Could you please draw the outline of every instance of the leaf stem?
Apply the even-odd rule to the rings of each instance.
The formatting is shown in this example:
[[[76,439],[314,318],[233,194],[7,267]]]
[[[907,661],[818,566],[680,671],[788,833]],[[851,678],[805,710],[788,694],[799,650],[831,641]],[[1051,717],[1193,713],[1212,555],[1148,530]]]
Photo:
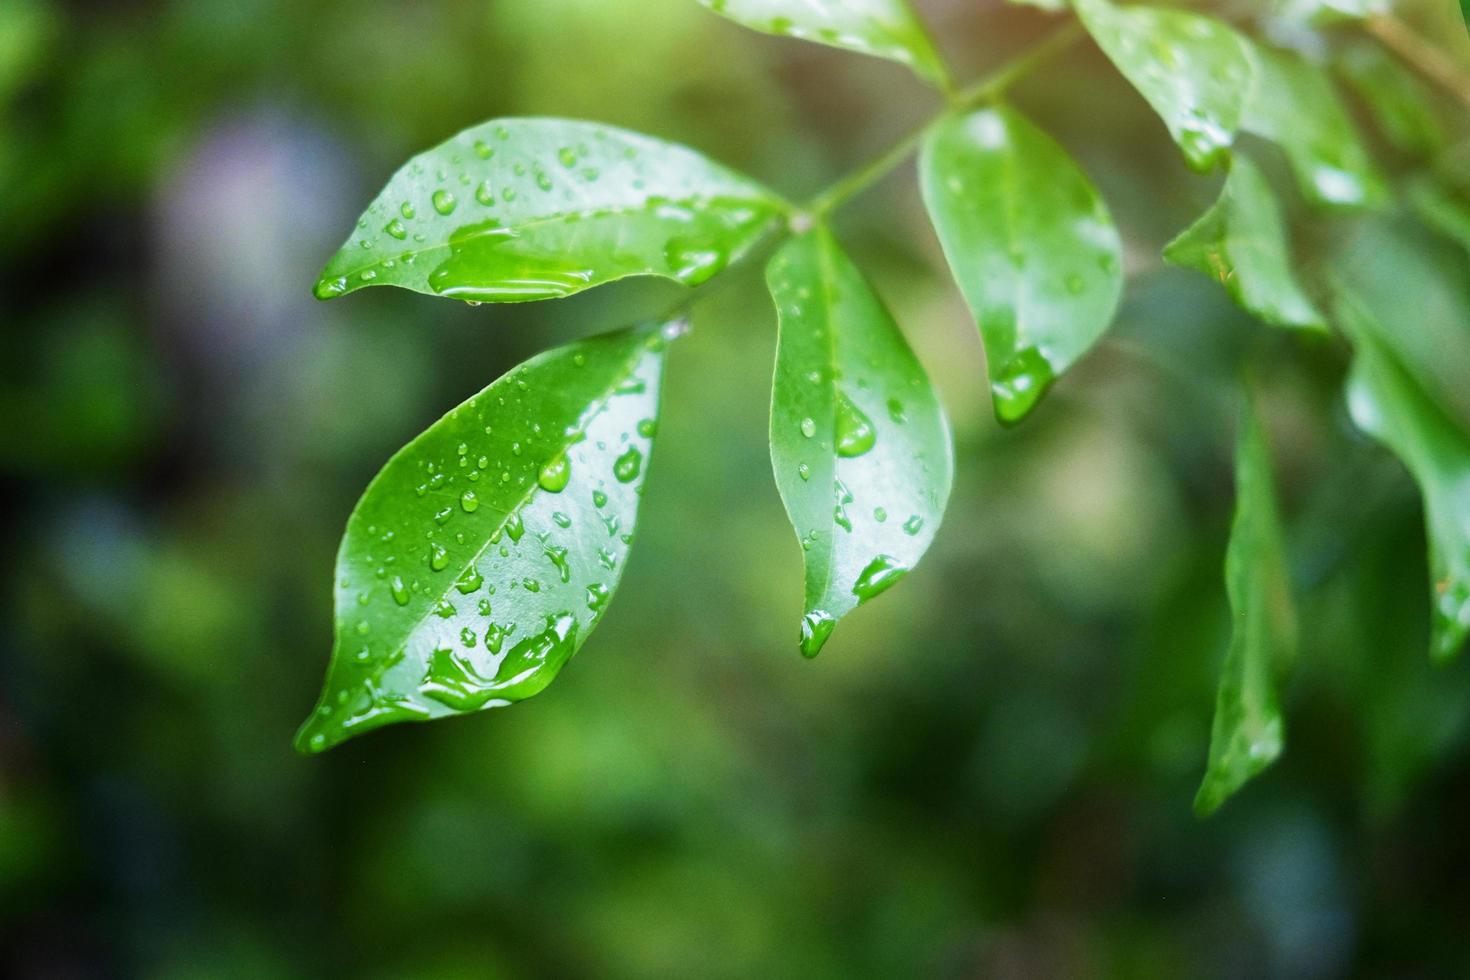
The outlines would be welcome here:
[[[1401,20],[1389,13],[1370,16],[1365,23],[1366,30],[1401,60],[1464,104],[1470,107],[1470,76],[1441,50],[1427,41]]]
[[[1037,44],[971,85],[954,93],[945,109],[882,153],[847,176],[840,179],[814,198],[807,207],[807,212],[817,218],[824,217],[875,184],[904,163],[936,125],[981,103],[995,99],[1022,78],[1081,39],[1085,33],[1078,22],[1072,21]]]

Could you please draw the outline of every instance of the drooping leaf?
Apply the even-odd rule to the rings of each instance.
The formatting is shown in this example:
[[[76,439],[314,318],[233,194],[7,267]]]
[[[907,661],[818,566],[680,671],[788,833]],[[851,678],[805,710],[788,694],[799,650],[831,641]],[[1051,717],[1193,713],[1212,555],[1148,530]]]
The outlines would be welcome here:
[[[599,284],[634,275],[662,275],[691,286],[708,279],[754,243],[786,206],[757,184],[683,147],[599,124],[555,119],[504,119],[473,127],[415,158],[398,171],[360,219],[357,230],[326,265],[315,291],[324,300],[367,286],[389,285],[470,301],[513,302],[562,297]]]
[[[947,72],[926,31],[906,0],[698,0],[707,8],[745,26],[764,33],[801,39],[895,61],[908,66],[923,79],[941,86],[947,86]]]
[[[1036,405],[1052,383],[1093,345],[1109,326],[1122,293],[1121,241],[1108,211],[1093,185],[1062,148],[1013,109],[997,105],[949,121],[934,129],[923,146],[920,170],[923,197],[956,280],[976,318],[985,345],[995,410],[1001,421],[1015,424]]]
[[[1107,0],[1074,0],[1073,7],[1099,47],[1161,117],[1191,167],[1205,172],[1226,160],[1255,88],[1254,68],[1243,38],[1231,27],[1210,17],[1188,11],[1139,6],[1119,8]]]
[[[1225,578],[1234,627],[1219,681],[1207,770],[1193,805],[1198,816],[1210,816],[1249,779],[1259,774],[1279,756],[1284,742],[1283,723],[1277,699],[1275,673],[1294,657],[1296,638],[1295,617],[1266,439],[1249,397],[1244,399],[1236,452],[1236,507],[1225,563]]]
[[[1165,247],[1163,255],[1169,263],[1197,270],[1221,283],[1238,305],[1269,324],[1326,333],[1326,321],[1300,287],[1291,268],[1288,239],[1277,202],[1266,179],[1249,157],[1237,152],[1231,163],[1231,170],[1217,202],[1198,221]]]
[[[296,737],[297,749],[312,753],[388,723],[431,719],[505,705],[533,696],[547,686],[595,627],[620,578],[635,528],[638,501],[655,431],[664,345],[679,329],[670,325],[622,331],[557,348],[522,364],[446,415],[394,456],[372,482],[350,517],[336,565],[336,640],[321,700]]]
[[[1440,663],[1456,656],[1470,632],[1470,433],[1447,416],[1389,347],[1381,342],[1382,325],[1371,322],[1373,315],[1344,284],[1339,291],[1335,312],[1337,319],[1352,336],[1355,352],[1348,388],[1348,403],[1354,422],[1396,454],[1417,481],[1423,497],[1428,539],[1432,617],[1431,654]],[[1413,317],[1412,308],[1402,314]]]
[[[1343,209],[1379,206],[1388,200],[1388,191],[1371,160],[1326,71],[1293,54],[1254,43],[1250,47],[1257,73],[1256,94],[1247,111],[1244,128],[1281,146],[1307,199],[1322,206]]]
[[[885,307],[825,228],[820,227],[788,242],[771,260],[766,277],[779,314],[779,337],[773,387],[770,440],[776,483],[804,551],[805,589],[801,650],[815,657],[840,617],[893,585],[917,563],[932,541],[948,498],[952,477],[952,452],[947,423],[931,384]]]
[[[1410,181],[1408,188],[1408,197],[1415,211],[1425,223],[1439,233],[1464,247],[1470,254],[1470,200],[1447,189],[1432,177],[1421,175]]]
[[[1336,67],[1371,114],[1378,128],[1393,145],[1405,153],[1428,157],[1440,150],[1446,143],[1444,127],[1434,110],[1430,92],[1404,66],[1375,42],[1364,40],[1346,47],[1337,58]]]

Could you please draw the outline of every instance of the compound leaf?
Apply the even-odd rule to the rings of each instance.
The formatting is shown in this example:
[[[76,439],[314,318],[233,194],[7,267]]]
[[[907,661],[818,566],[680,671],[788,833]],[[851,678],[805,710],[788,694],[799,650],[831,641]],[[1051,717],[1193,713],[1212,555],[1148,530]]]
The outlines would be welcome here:
[[[766,277],[779,314],[779,337],[773,386],[770,439],[776,483],[804,551],[805,581],[801,651],[815,657],[840,617],[893,585],[916,564],[931,543],[950,493],[953,463],[948,426],[933,388],[888,311],[825,228],[819,227],[787,243],[771,260]]]
[[[1371,160],[1326,71],[1296,55],[1253,43],[1249,49],[1256,64],[1257,80],[1256,94],[1247,111],[1244,128],[1281,146],[1306,197],[1318,206],[1344,209],[1380,206],[1388,200],[1388,191]]]
[[[1193,805],[1202,817],[1214,812],[1247,781],[1262,771],[1278,757],[1283,747],[1283,724],[1277,700],[1275,673],[1295,656],[1296,625],[1267,443],[1249,396],[1243,406],[1236,452],[1236,507],[1225,563],[1226,584],[1234,626],[1219,682],[1207,770]]]
[[[1397,455],[1419,484],[1424,503],[1428,540],[1432,618],[1431,654],[1439,662],[1449,661],[1461,650],[1470,631],[1470,434],[1446,415],[1380,337],[1381,326],[1367,321],[1373,315],[1345,286],[1339,290],[1336,317],[1353,338],[1355,352],[1348,388],[1348,404],[1354,423]]]
[[[358,229],[328,263],[315,288],[318,298],[332,298],[366,286],[389,285],[470,301],[513,302],[563,297],[602,283],[634,275],[666,276],[689,286],[705,281],[750,247],[786,207],[766,189],[686,148],[601,124],[555,119],[505,119],[473,127],[413,159],[397,172],[358,222]]]
[[[946,122],[932,131],[923,148],[920,169],[923,197],[955,277],[979,325],[985,347],[995,410],[1002,423],[1016,423],[1032,410],[1052,383],[1099,339],[1113,319],[1123,288],[1120,238],[1107,209],[1093,185],[1062,148],[1013,109],[997,105]]]
[[[1277,326],[1327,332],[1326,321],[1300,287],[1292,271],[1286,230],[1271,188],[1254,163],[1243,154],[1236,153],[1219,199],[1198,221],[1165,247],[1163,255],[1169,263],[1198,270],[1221,283],[1239,306],[1268,323]]]
[[[947,72],[921,22],[905,0],[698,0],[707,8],[749,28],[769,34],[797,38],[895,61],[908,66],[923,79],[942,87],[948,86]]]
[[[1099,47],[1161,117],[1191,167],[1205,172],[1227,159],[1255,85],[1254,67],[1244,39],[1226,23],[1188,11],[1139,6],[1119,8],[1107,0],[1074,0],[1073,7]]]
[[[665,343],[679,328],[669,325],[620,331],[546,352],[519,366],[435,423],[392,458],[369,486],[349,519],[336,568],[336,640],[321,700],[296,737],[297,749],[314,753],[387,723],[431,719],[505,705],[539,694],[588,637],[617,586],[634,532],[639,496],[654,434]]]

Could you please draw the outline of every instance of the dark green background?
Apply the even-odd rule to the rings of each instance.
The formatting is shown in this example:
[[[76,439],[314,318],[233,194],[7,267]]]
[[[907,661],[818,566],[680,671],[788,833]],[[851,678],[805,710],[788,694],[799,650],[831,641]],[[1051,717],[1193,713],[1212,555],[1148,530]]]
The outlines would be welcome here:
[[[1128,238],[1130,289],[1116,330],[1019,430],[1001,431],[990,416],[980,342],[944,269],[908,171],[843,213],[839,229],[934,375],[957,432],[957,487],[929,559],[898,588],[852,616],[815,663],[796,655],[801,554],[773,488],[764,438],[775,321],[755,257],[696,309],[695,333],[674,349],[638,547],[607,621],[548,693],[508,711],[376,733],[312,760],[291,753],[290,734],[313,703],[329,651],[332,559],[348,511],[378,465],[431,420],[534,351],[662,311],[678,292],[669,284],[623,283],[552,305],[475,308],[382,289],[319,305],[309,287],[361,208],[404,158],[465,126],[503,113],[599,118],[695,146],[801,199],[931,114],[935,100],[900,68],[743,31],[684,0],[2,1],[0,26],[0,974],[31,977],[902,977],[1446,977],[1470,973],[1469,669],[1429,667],[1423,534],[1416,490],[1397,463],[1351,429],[1339,397],[1343,350],[1302,345],[1245,320],[1206,279],[1159,265],[1158,248],[1213,200],[1215,181],[1188,174],[1156,119],[1094,51],[1080,47],[1017,90],[1016,100],[1080,159],[1105,192]],[[1283,760],[1207,823],[1191,816],[1229,624],[1220,570],[1231,507],[1232,378],[1248,353],[1261,367],[1303,623],[1302,657],[1284,694],[1289,743]],[[919,3],[967,79],[1040,35],[1046,18],[991,2]],[[1470,62],[1452,7],[1424,0],[1423,30]]]

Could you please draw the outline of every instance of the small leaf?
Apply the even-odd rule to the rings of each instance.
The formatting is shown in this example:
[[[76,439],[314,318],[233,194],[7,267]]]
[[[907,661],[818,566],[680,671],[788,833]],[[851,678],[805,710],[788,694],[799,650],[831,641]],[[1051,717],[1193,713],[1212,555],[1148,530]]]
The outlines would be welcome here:
[[[931,543],[947,502],[952,480],[952,455],[949,430],[935,392],[888,311],[825,228],[820,227],[787,243],[772,259],[766,276],[780,319],[771,413],[771,451],[777,485],[805,553],[805,595],[801,650],[815,657],[840,617],[891,586],[916,564]]]
[[[656,423],[664,344],[679,328],[671,325],[622,331],[557,348],[522,364],[438,421],[392,458],[370,485],[350,517],[336,565],[336,643],[321,701],[296,737],[297,749],[315,753],[387,723],[426,720],[505,705],[533,696],[547,686],[595,627],[620,578],[635,528],[638,501]]]
[[[1336,61],[1338,70],[1371,114],[1378,128],[1393,145],[1405,153],[1428,157],[1439,151],[1447,143],[1444,128],[1434,109],[1431,95],[1417,79],[1377,43],[1364,40],[1347,46]]]
[[[786,207],[766,189],[686,148],[599,124],[553,119],[508,119],[475,126],[413,159],[395,174],[358,223],[358,229],[328,263],[315,289],[319,299],[332,298],[366,286],[389,285],[470,301],[513,302],[563,297],[596,285],[633,275],[661,275],[690,286],[706,281],[751,246]]]
[[[1217,202],[1210,210],[1164,249],[1164,257],[1172,264],[1195,269],[1220,282],[1239,306],[1272,325],[1327,333],[1326,321],[1300,287],[1291,269],[1286,231],[1272,189],[1253,162],[1238,152],[1232,160],[1230,173]]]
[[[1418,482],[1423,496],[1428,538],[1432,616],[1431,653],[1436,660],[1445,663],[1456,656],[1470,632],[1470,435],[1443,412],[1395,355],[1378,339],[1383,326],[1369,322],[1372,315],[1347,288],[1341,288],[1335,316],[1353,338],[1355,354],[1348,386],[1348,404],[1355,424],[1394,452]]]
[[[1283,747],[1283,723],[1277,700],[1275,673],[1295,656],[1296,625],[1267,443],[1249,396],[1244,401],[1236,454],[1236,507],[1225,564],[1226,585],[1234,624],[1218,687],[1207,771],[1193,805],[1201,817],[1212,814],[1247,781],[1260,773],[1278,757]]]
[[[1307,198],[1320,206],[1344,209],[1381,206],[1388,200],[1388,192],[1324,70],[1298,56],[1254,43],[1249,47],[1257,70],[1256,94],[1247,111],[1244,128],[1281,146]]]
[[[948,87],[947,72],[921,22],[905,0],[698,0],[707,8],[745,26],[764,33],[801,39],[895,61],[908,66],[922,78],[941,87]]]
[[[1161,117],[1191,167],[1205,172],[1226,160],[1255,86],[1254,70],[1243,37],[1223,22],[1191,12],[1150,7],[1117,7],[1106,0],[1074,0],[1074,8],[1097,44]]]
[[[1003,423],[1016,423],[1032,410],[1053,382],[1096,342],[1114,318],[1123,287],[1120,238],[1107,209],[1088,178],[1056,143],[1014,110],[998,105],[946,122],[932,131],[922,151],[920,175],[924,200],[956,280],[978,322],[985,347],[996,414]]]

